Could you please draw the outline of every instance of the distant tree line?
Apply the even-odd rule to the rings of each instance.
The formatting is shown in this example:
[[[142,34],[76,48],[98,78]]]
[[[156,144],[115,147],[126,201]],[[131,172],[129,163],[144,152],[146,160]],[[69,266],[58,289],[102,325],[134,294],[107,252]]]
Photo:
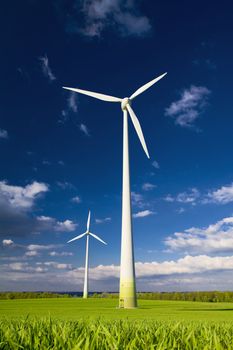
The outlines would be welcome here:
[[[3,299],[27,299],[46,298],[67,298],[72,296],[68,294],[61,294],[50,292],[0,292],[0,300]]]
[[[188,301],[211,302],[233,302],[233,291],[223,291],[225,292],[217,291],[197,291],[193,292],[141,292],[136,294],[139,299],[150,300],[165,300],[184,301]],[[103,293],[99,294],[93,294],[92,297],[97,298],[118,298],[118,293]]]
[[[197,291],[193,292],[141,292],[136,294],[139,299],[150,300],[163,300],[186,301],[212,302],[233,302],[233,291],[226,291],[222,292],[218,291]],[[66,298],[79,297],[80,293],[75,294],[73,293],[64,293],[42,292],[0,292],[0,299],[23,299],[46,298]],[[92,298],[106,298],[117,299],[120,295],[117,293],[107,293],[94,293],[89,296]]]

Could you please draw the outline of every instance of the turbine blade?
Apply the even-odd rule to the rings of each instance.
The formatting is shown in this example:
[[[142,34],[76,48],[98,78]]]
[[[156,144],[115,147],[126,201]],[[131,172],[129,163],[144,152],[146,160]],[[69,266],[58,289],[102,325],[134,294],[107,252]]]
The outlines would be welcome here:
[[[68,243],[70,243],[71,242],[79,239],[86,235],[86,232],[80,235],[75,237],[67,242]]]
[[[143,92],[145,91],[158,81],[164,77],[167,73],[167,72],[163,74],[149,82],[144,85],[135,91],[130,97],[131,100],[135,98],[135,97],[139,95]]]
[[[91,214],[90,210],[89,210],[87,222],[87,232],[89,232],[90,226],[90,220]]]
[[[107,245],[107,243],[105,242],[100,238],[96,235],[92,233],[89,232],[90,235],[104,244]]]
[[[126,106],[131,118],[133,124],[138,136],[142,146],[148,158],[150,158],[146,144],[141,127],[139,121],[130,105],[128,103],[127,106]]]
[[[100,93],[92,92],[84,90],[74,88],[66,87],[62,87],[65,89],[80,93],[86,95],[99,99],[104,101],[113,102],[121,102],[122,100],[121,98],[115,97],[109,95],[105,95]]]

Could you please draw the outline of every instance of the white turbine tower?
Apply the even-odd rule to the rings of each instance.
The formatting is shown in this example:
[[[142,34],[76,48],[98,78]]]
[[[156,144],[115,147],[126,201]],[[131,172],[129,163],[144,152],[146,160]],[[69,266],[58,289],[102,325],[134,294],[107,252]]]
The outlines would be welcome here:
[[[149,158],[149,154],[147,148],[139,121],[134,112],[131,106],[132,100],[149,88],[158,81],[164,77],[167,73],[165,73],[152,80],[138,89],[128,98],[120,98],[89,91],[74,88],[64,87],[62,88],[69,90],[93,97],[104,101],[121,103],[121,108],[123,112],[123,174],[122,197],[122,225],[121,248],[120,286],[119,307],[124,308],[133,308],[137,307],[135,273],[133,242],[132,227],[131,204],[130,181],[129,156],[128,139],[128,112],[147,157]]]
[[[80,235],[75,237],[67,242],[68,243],[79,239],[85,236],[86,236],[86,249],[85,268],[85,274],[84,283],[83,298],[87,298],[88,296],[88,274],[89,256],[89,236],[91,236],[98,240],[104,244],[106,245],[107,243],[105,242],[100,238],[96,235],[90,232],[90,219],[91,215],[90,210],[88,214],[87,225],[87,231]]]

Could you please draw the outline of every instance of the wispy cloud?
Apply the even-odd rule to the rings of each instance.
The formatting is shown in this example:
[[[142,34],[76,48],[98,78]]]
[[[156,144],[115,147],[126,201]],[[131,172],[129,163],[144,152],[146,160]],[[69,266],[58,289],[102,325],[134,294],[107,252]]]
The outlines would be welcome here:
[[[198,189],[194,188],[193,188],[189,190],[190,191],[180,193],[174,197],[169,194],[164,197],[163,199],[168,202],[175,202],[190,204],[195,205],[197,200],[200,196],[200,193]]]
[[[98,224],[106,223],[111,221],[111,217],[105,217],[107,218],[100,219],[96,218],[98,219],[95,219],[95,222]]]
[[[78,109],[77,103],[78,99],[78,94],[72,91],[71,91],[69,96],[67,100],[67,103],[68,107],[72,112],[76,113]]]
[[[28,244],[30,245],[26,246],[26,249],[30,251],[36,251],[34,250],[39,251],[37,250],[41,251],[53,249],[58,247],[60,245],[54,244],[43,245],[39,244]]]
[[[156,185],[149,183],[145,183],[142,185],[142,189],[145,191],[150,191],[157,187]]]
[[[86,125],[82,123],[81,123],[79,127],[80,129],[86,136],[90,136],[90,133]]]
[[[217,65],[210,59],[196,59],[192,61],[193,65],[198,67],[203,66],[207,67],[210,70],[215,70],[217,69]]]
[[[202,194],[200,192],[197,188],[192,188],[187,191],[183,192],[180,193],[174,196],[175,195],[167,194],[163,199],[164,201],[171,202],[176,202],[185,204],[189,204],[196,205],[197,203],[202,204],[207,204],[211,203],[223,205],[226,204],[233,202],[233,183],[231,184],[222,186],[219,189],[211,190]]]
[[[7,139],[8,138],[8,134],[7,130],[3,129],[0,128],[0,139]]]
[[[81,203],[81,199],[80,196],[76,196],[71,199],[72,202],[77,204]]]
[[[159,169],[160,167],[159,163],[155,160],[152,162],[152,166],[156,169]]]
[[[52,251],[51,253],[50,251],[48,255],[53,256],[73,256],[73,253],[71,252],[63,252],[65,251],[61,252]]]
[[[52,261],[47,261],[49,262],[44,262],[40,264],[42,265],[52,267],[56,269],[63,270],[68,270],[72,269],[72,264],[60,263]]]
[[[179,214],[181,214],[185,212],[185,209],[182,207],[181,207],[175,211]]]
[[[34,257],[39,255],[39,253],[35,250],[30,250],[26,252],[25,255],[25,256],[30,257]]]
[[[170,202],[174,202],[175,201],[175,197],[174,197],[169,194],[167,195],[163,198],[165,200],[163,201]]]
[[[171,236],[167,237],[165,240],[165,245],[172,251],[179,251],[197,253],[212,253],[233,252],[233,217],[227,217],[207,227],[201,228],[194,227],[184,230],[184,232],[176,232]]]
[[[85,0],[80,3],[81,8],[77,6],[76,2],[67,26],[68,31],[76,33],[80,33],[88,37],[101,37],[105,31],[111,29],[115,31],[119,35],[123,37],[128,36],[134,36],[138,37],[147,35],[151,29],[151,25],[149,19],[141,13],[138,5],[136,1],[132,0],[125,2],[121,0]],[[81,13],[83,13],[83,26],[76,20],[75,15],[77,10]]]
[[[43,268],[38,266],[39,267],[33,267],[28,264],[30,263],[24,262],[16,262],[14,263],[10,263],[8,266],[10,270],[17,271],[31,272],[42,273],[48,271],[48,269],[47,268]]]
[[[70,92],[69,96],[67,100],[67,107],[62,110],[61,115],[58,121],[59,124],[64,124],[67,122],[72,122],[75,126],[79,128],[79,130],[87,136],[89,137],[90,136],[90,132],[86,124],[82,123],[79,124],[77,117],[75,117],[74,113],[77,113],[78,109],[78,94],[74,92]]]
[[[132,193],[131,191],[131,194],[132,204],[137,207],[141,208],[145,207],[145,204],[143,195],[139,193],[137,193],[133,191]]]
[[[156,214],[152,211],[148,210],[143,210],[145,211],[140,211],[134,214],[133,213],[133,218],[140,218],[145,217]]]
[[[182,127],[193,127],[196,120],[200,115],[203,111],[207,103],[209,96],[211,92],[208,88],[201,86],[196,86],[192,85],[189,89],[185,89],[181,94],[180,99],[172,103],[165,111],[165,115],[169,116],[174,118],[176,124]]]
[[[64,182],[60,181],[57,181],[56,183],[58,187],[59,187],[64,190],[69,189],[69,190],[76,189],[76,187],[71,183],[67,181],[62,181]]]
[[[42,163],[44,165],[51,165],[51,162],[47,160],[43,160]]]
[[[56,80],[56,78],[52,72],[52,71],[49,65],[49,61],[47,56],[46,54],[43,56],[39,57],[40,63],[41,61],[41,66],[43,74],[47,79],[51,82],[55,80]]]

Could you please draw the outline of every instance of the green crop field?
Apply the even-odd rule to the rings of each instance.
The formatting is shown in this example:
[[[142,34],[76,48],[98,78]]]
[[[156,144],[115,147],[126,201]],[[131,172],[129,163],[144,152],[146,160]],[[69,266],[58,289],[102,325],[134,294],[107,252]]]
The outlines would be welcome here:
[[[76,298],[63,298],[59,299],[32,299],[0,300],[0,349],[8,350],[13,349],[68,349],[84,349],[88,350],[97,349],[133,349],[182,349],[186,350],[191,349],[215,350],[222,349],[233,349],[233,303],[215,303],[195,302],[139,300],[139,308],[132,310],[123,310],[117,309],[117,299],[97,299],[91,298],[87,300]]]
[[[118,299],[96,299],[92,298],[84,300],[81,298],[65,298],[55,299],[28,299],[0,300],[0,318],[20,318],[28,316],[43,317],[49,317],[62,320],[75,320],[89,318],[97,318],[101,317],[107,319],[118,319],[125,318],[139,320],[151,319],[156,320],[172,320],[179,321],[183,320],[190,321],[233,321],[233,303],[215,303],[199,302],[177,301],[139,300],[139,308],[132,310],[117,309]]]

